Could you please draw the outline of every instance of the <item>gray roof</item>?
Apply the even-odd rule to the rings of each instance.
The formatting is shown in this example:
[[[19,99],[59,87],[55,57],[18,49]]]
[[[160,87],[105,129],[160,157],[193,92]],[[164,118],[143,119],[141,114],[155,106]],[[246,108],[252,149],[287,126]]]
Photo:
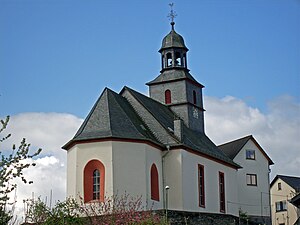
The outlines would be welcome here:
[[[183,37],[177,33],[176,33],[174,29],[172,29],[169,34],[164,37],[162,42],[162,46],[160,50],[159,49],[160,53],[163,49],[170,48],[183,48],[187,50],[188,50],[186,46],[185,45]]]
[[[174,130],[174,119],[176,116],[167,106],[156,101],[125,86],[119,95],[107,87],[103,92],[97,101],[87,117],[71,141],[70,141],[62,148],[67,149],[71,148],[74,144],[86,141],[90,141],[111,138],[138,140],[150,142],[164,149],[168,143],[162,143],[157,140],[147,125],[147,121],[143,120],[137,113],[125,97],[122,96],[122,91],[127,89],[131,94],[148,112],[152,114],[156,121],[162,125],[174,139],[174,134],[168,129],[170,128]],[[183,137],[182,141],[177,140],[177,144],[174,144],[170,147],[180,147],[187,148],[200,154],[205,155],[218,161],[221,161],[236,168],[241,167],[235,163],[221,151],[217,147],[205,134],[194,131],[183,125]]]
[[[283,175],[277,175],[273,180],[271,183],[271,187],[275,183],[277,179],[281,179],[282,180],[294,189],[298,191],[300,191],[300,177],[289,176]]]
[[[220,160],[233,166],[240,168],[240,166],[235,163],[214,144],[204,133],[194,131],[188,128],[187,126],[183,125],[183,138],[181,142],[178,142],[178,146],[186,147],[197,152],[211,157]],[[174,118],[177,117],[171,109],[167,106],[127,87],[124,88],[129,91],[156,119],[167,131],[168,129],[171,136],[172,132],[167,128],[174,130]]]
[[[139,140],[145,140],[150,141],[156,144],[161,145],[154,136],[137,114],[135,112],[132,107],[125,98],[118,94],[107,88],[106,88],[101,95],[95,104],[87,117],[71,141],[66,144],[63,148],[67,149],[74,143],[80,141],[92,140],[104,138],[121,138]]]
[[[248,135],[248,136],[222,144],[217,147],[222,150],[230,159],[234,160],[234,159],[244,146],[249,140],[252,140],[255,144],[261,151],[268,161],[269,163],[269,165],[273,165],[274,163],[254,138],[252,135]]]
[[[158,76],[153,80],[147,83],[149,86],[154,84],[161,83],[169,82],[173,82],[177,80],[181,80],[185,79],[189,80],[193,83],[201,87],[205,87],[204,86],[195,80],[193,76],[189,73],[187,69],[181,68],[170,68],[172,69],[167,69],[165,70]]]
[[[290,200],[291,203],[297,207],[300,208],[300,192]],[[299,219],[300,221],[300,218]]]

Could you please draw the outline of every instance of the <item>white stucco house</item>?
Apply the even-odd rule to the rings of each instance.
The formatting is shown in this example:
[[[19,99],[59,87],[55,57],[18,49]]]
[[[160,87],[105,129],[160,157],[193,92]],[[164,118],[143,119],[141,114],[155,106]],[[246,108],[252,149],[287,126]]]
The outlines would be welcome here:
[[[187,55],[188,50],[183,39],[175,30],[173,21],[172,28],[169,34],[164,37],[160,51],[161,57],[161,70],[159,75],[153,80],[147,83],[149,87],[149,96],[144,95],[126,86],[118,93],[106,88],[99,98],[72,140],[63,146],[67,153],[67,195],[78,198],[83,196],[84,202],[97,201],[103,201],[105,196],[127,193],[133,196],[142,196],[145,206],[158,211],[167,208],[172,211],[197,213],[205,215],[238,216],[241,205],[252,197],[257,201],[260,196],[260,191],[269,186],[268,170],[271,161],[257,144],[252,137],[234,159],[229,156],[219,148],[206,136],[204,126],[204,113],[202,93],[203,86],[189,73]],[[249,173],[257,173],[257,189],[246,186],[246,178],[241,178]],[[249,162],[242,159],[247,148],[255,150],[256,160]],[[254,170],[253,163],[258,167]],[[165,201],[168,193],[168,202]],[[223,224],[228,224],[225,219]]]
[[[242,168],[237,171],[238,204],[241,211],[245,213],[250,217],[252,221],[259,221],[271,223],[270,217],[271,213],[270,202],[270,183],[269,185],[270,165],[274,164],[268,155],[258,143],[252,135],[251,135],[217,146],[235,162],[239,164]],[[237,203],[229,203],[230,207],[233,204]]]
[[[277,175],[271,183],[271,197],[272,217],[273,225],[300,225],[300,177],[287,176],[283,175]]]

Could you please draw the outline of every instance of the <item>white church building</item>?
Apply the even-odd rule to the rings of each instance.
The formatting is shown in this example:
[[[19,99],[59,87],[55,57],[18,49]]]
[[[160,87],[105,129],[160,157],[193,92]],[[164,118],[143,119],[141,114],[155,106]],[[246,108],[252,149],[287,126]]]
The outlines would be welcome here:
[[[268,198],[261,199],[261,193],[269,193],[269,166],[274,164],[262,148],[258,144],[252,136],[247,137],[237,148],[234,141],[218,147],[206,136],[204,126],[204,112],[202,92],[203,85],[196,80],[189,72],[187,56],[188,49],[185,44],[182,36],[176,33],[172,21],[170,33],[165,36],[160,50],[161,58],[161,74],[147,84],[149,88],[149,97],[125,86],[118,94],[106,87],[72,140],[63,146],[67,153],[67,195],[78,198],[83,197],[85,203],[92,201],[103,201],[105,196],[125,193],[135,196],[141,196],[146,207],[158,210],[167,208],[173,211],[206,214],[238,216],[241,209],[250,216],[254,216],[259,221],[268,221],[271,212],[267,210],[261,210],[260,206],[271,205]],[[165,194],[168,194],[168,202],[166,202]],[[246,207],[253,204],[258,207]]]

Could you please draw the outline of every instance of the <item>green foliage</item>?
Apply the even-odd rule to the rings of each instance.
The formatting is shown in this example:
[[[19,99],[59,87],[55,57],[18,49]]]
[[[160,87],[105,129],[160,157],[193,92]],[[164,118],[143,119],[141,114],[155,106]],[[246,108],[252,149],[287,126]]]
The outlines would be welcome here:
[[[95,201],[85,204],[84,203],[78,204],[75,199],[69,198],[65,201],[59,202],[51,209],[39,198],[35,201],[31,200],[27,201],[28,208],[25,221],[26,223],[30,223],[48,225],[56,224],[59,225],[68,224],[87,225],[96,225],[100,224],[115,225],[168,225],[165,220],[154,214],[152,210],[146,211],[143,210],[141,198],[132,198],[126,194],[118,199],[118,197],[106,198],[104,202]]]
[[[59,225],[72,224],[79,225],[83,224],[84,219],[80,217],[79,210],[80,212],[80,207],[78,203],[73,199],[69,198],[65,201],[61,202],[57,202],[57,203],[51,210],[44,202],[43,203],[39,197],[36,201],[32,200],[27,201],[28,209],[25,216],[26,217],[25,222],[29,223],[28,222],[36,224],[50,225],[54,224]]]
[[[14,184],[14,179],[19,178],[25,183],[31,184],[33,181],[27,181],[23,174],[23,170],[32,166],[36,165],[29,160],[41,153],[41,149],[39,149],[32,154],[30,154],[30,144],[26,143],[25,137],[23,139],[18,147],[13,144],[10,154],[3,154],[0,150],[0,160],[1,158],[0,165],[0,210],[1,220],[5,220],[11,218],[11,212],[7,211],[7,207],[9,200],[9,194],[16,189],[16,184]],[[9,122],[10,117],[8,115],[5,120],[0,120],[0,134],[6,129]],[[2,143],[10,137],[11,137],[11,133],[2,137],[0,135],[0,144]]]

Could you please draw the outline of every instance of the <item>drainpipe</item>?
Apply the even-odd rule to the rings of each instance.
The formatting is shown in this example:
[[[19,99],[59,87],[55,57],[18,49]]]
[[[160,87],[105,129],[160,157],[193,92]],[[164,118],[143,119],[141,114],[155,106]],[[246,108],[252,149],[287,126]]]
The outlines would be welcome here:
[[[167,152],[165,152],[162,156],[162,180],[163,186],[162,184],[163,189],[162,187],[163,193],[163,209],[166,210],[166,206],[165,191],[165,185],[166,187],[165,180],[165,158],[168,154],[170,151],[170,146],[168,145],[165,147],[167,148]]]

